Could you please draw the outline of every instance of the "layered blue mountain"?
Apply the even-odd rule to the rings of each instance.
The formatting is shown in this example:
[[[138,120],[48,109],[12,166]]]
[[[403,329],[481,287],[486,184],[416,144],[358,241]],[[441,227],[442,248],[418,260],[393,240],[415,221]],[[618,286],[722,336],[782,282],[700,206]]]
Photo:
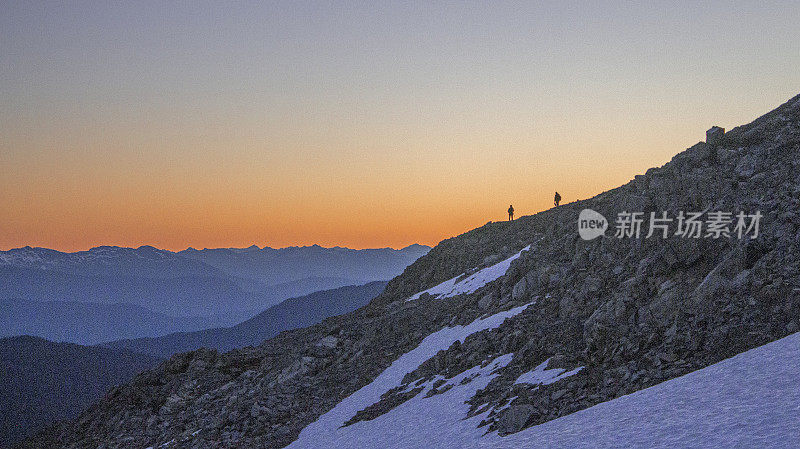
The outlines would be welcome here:
[[[73,418],[88,405],[102,397],[112,386],[126,382],[136,374],[155,365],[158,361],[175,353],[206,347],[225,351],[240,347],[257,345],[282,331],[316,324],[326,318],[350,312],[365,305],[384,290],[387,281],[376,281],[364,285],[342,287],[286,300],[235,326],[190,332],[173,333],[156,338],[142,338],[122,340],[96,346],[86,346],[69,343],[59,343],[28,335],[0,339],[0,408],[5,414],[0,430],[0,447],[7,447],[57,420]],[[113,335],[150,334],[172,327],[203,326],[203,319],[182,320],[154,313],[140,307],[123,304],[90,304],[75,302],[9,300],[1,303],[0,326],[4,332],[19,332],[19,322],[34,322],[37,314],[42,322],[61,323],[52,329],[45,325],[34,329],[50,339],[67,340],[78,339],[96,342],[111,340]],[[143,327],[134,329],[126,328],[128,321]]]
[[[154,312],[141,306],[123,303],[117,304],[88,303],[72,301],[33,301],[25,299],[10,298],[0,300],[0,332],[2,336],[35,335],[54,341],[80,342],[82,344],[95,344],[123,338],[135,338],[143,336],[158,336],[179,330],[188,331],[208,328],[213,326],[217,320],[204,317],[176,317]]]
[[[226,351],[247,346],[255,346],[283,331],[310,326],[330,317],[348,313],[366,305],[372,299],[382,293],[388,282],[376,281],[360,286],[350,286],[317,292],[301,297],[287,299],[250,319],[232,327],[208,329],[192,332],[180,332],[153,338],[128,339],[109,343],[104,346],[119,349],[126,349],[145,354],[167,357],[175,353],[191,351],[203,347]]]
[[[189,250],[174,252],[149,247],[127,248],[106,246],[73,253],[65,253],[49,249],[26,247],[0,252],[0,301],[4,305],[0,314],[0,336],[31,334],[62,341],[90,344],[126,338],[149,337],[176,332],[235,325],[288,298],[302,296],[316,291],[389,279],[401,273],[406,266],[428,251],[428,246],[412,245],[399,250],[389,248],[360,250],[314,246],[277,249],[263,248]]]
[[[302,247],[290,247],[278,249],[267,247],[259,249],[255,246],[242,249],[229,249],[223,248],[198,250],[191,248],[177,253],[189,259],[201,261],[234,277],[245,279],[256,279],[268,285],[272,285],[306,279],[337,279],[345,285],[361,284],[375,280],[388,280],[401,273],[404,268],[429,251],[431,247],[414,244],[399,250],[389,248],[356,250],[342,247],[325,248],[318,245]]]

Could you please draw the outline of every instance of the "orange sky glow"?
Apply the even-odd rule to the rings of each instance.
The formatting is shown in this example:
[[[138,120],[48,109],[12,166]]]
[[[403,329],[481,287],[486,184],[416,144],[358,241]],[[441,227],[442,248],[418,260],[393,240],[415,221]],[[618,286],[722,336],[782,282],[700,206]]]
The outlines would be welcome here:
[[[607,2],[600,11],[545,2],[540,5],[449,8],[422,4],[336,11],[268,6],[203,9],[183,4],[184,10],[138,11],[123,3],[83,12],[75,5],[52,6],[53,11],[20,2],[4,12],[0,72],[0,250],[27,245],[74,251],[101,245],[137,246],[146,244],[175,251],[183,248],[308,245],[399,248],[416,242],[430,245],[491,221],[504,220],[510,202],[521,217],[551,207],[555,189],[568,202],[589,197],[622,184],[704,138],[704,131],[714,124],[728,128],[748,122],[789,99],[800,91],[800,8],[780,11],[758,6],[676,8]]]

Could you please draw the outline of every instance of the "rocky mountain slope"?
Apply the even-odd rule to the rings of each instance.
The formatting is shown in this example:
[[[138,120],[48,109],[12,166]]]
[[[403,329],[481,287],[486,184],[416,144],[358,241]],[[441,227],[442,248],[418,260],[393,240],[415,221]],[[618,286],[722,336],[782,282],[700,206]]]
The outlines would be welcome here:
[[[226,351],[247,346],[254,346],[269,338],[273,337],[282,331],[313,325],[331,316],[340,315],[362,307],[383,291],[387,283],[382,280],[358,286],[349,286],[316,292],[302,297],[288,299],[243,322],[231,327],[199,330],[194,332],[180,332],[153,338],[143,338],[110,342],[105,344],[106,347],[125,349],[140,353],[163,357],[168,357],[173,354],[203,348],[209,348]]]
[[[58,419],[73,418],[92,402],[98,399],[113,386],[127,381],[139,372],[157,364],[161,359],[125,351],[83,346],[67,343],[55,343],[37,337],[24,336],[0,339],[0,408],[3,416],[0,422],[0,447],[6,447]]]
[[[699,143],[625,185],[587,200],[571,203],[511,222],[491,223],[439,244],[389,283],[385,291],[366,307],[308,328],[285,332],[259,346],[222,354],[205,349],[179,355],[114,390],[77,419],[52,428],[26,443],[26,447],[281,447],[320,447],[333,440],[338,447],[370,447],[361,429],[387,429],[403,425],[400,412],[415,403],[432,412],[437,397],[456,397],[464,407],[451,407],[445,416],[459,421],[468,417],[480,433],[499,438],[694,371],[798,330],[800,314],[800,96],[751,123],[729,131],[717,145]],[[677,215],[681,211],[762,212],[758,237],[668,237],[614,238],[614,218],[624,211]],[[587,207],[609,218],[611,229],[606,238],[584,241],[578,235],[578,215]],[[406,447],[425,447],[426,438],[408,441]]]

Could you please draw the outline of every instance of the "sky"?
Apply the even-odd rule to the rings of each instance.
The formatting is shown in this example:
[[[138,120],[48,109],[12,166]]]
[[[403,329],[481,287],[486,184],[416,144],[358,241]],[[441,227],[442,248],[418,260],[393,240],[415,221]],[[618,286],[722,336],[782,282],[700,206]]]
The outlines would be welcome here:
[[[163,248],[309,245],[399,248],[413,243],[432,244],[486,223],[505,219],[508,205],[513,204],[518,217],[551,208],[554,190],[567,202],[587,198],[624,183],[702,139],[710,125],[731,127],[749,122],[800,93],[800,4],[796,2],[406,2],[186,2],[108,1],[36,2],[7,0],[0,4],[0,250],[27,245],[74,251],[101,245],[137,246],[147,244]]]

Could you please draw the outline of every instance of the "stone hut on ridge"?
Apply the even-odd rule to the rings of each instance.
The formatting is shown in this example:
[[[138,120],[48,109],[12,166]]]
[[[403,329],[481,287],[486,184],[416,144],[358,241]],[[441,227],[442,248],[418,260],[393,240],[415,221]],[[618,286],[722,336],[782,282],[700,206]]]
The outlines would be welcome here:
[[[706,143],[712,145],[716,145],[720,143],[723,136],[725,132],[724,128],[717,126],[712,126],[706,133]]]

